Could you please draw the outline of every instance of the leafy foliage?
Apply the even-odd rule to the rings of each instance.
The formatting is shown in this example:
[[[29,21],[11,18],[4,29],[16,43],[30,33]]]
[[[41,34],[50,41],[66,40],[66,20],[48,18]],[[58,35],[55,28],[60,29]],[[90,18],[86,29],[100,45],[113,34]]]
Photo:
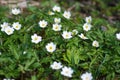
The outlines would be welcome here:
[[[17,16],[11,15],[11,17],[10,18],[3,14],[5,13],[3,9],[4,13],[0,13],[0,18],[1,22],[0,23],[7,22],[11,24],[14,22],[19,22],[22,24],[22,28],[18,31],[14,31],[13,35],[8,35],[4,32],[0,31],[0,49],[1,53],[0,58],[0,75],[1,79],[4,78],[11,78],[25,80],[31,79],[32,80],[48,80],[48,78],[52,80],[65,80],[66,78],[67,77],[63,77],[60,73],[60,70],[56,71],[52,70],[50,66],[54,61],[58,61],[62,63],[64,65],[70,66],[74,71],[73,76],[70,80],[79,80],[80,75],[84,72],[87,71],[91,72],[94,78],[94,80],[99,80],[104,78],[107,80],[113,80],[118,76],[120,75],[120,41],[116,39],[116,35],[115,35],[118,30],[110,25],[109,26],[108,22],[102,19],[93,18],[92,25],[93,25],[90,31],[86,32],[87,31],[84,31],[82,27],[85,21],[84,19],[80,17],[67,19],[63,17],[63,10],[59,13],[55,11],[55,15],[48,15],[48,11],[52,11],[51,10],[45,9],[41,9],[34,7],[28,7],[27,11],[29,12],[26,14],[21,14]],[[61,34],[62,34],[63,31],[67,30],[72,32],[73,29],[76,29],[78,32],[78,34],[83,33],[89,38],[86,40],[81,39],[78,35],[72,35],[72,38],[67,40],[63,38]],[[58,32],[53,31],[52,28],[52,24],[54,24],[54,18],[55,18],[57,17],[61,18],[61,20],[62,30]],[[47,52],[45,48],[46,44],[50,42],[53,41],[57,46],[57,50],[52,53]],[[31,36],[35,33],[42,36],[42,40],[40,43],[36,44],[32,43],[31,40]],[[39,21],[45,19],[48,23],[47,27],[44,29],[40,28],[38,24]],[[98,48],[91,45],[94,40],[98,41],[100,46]]]

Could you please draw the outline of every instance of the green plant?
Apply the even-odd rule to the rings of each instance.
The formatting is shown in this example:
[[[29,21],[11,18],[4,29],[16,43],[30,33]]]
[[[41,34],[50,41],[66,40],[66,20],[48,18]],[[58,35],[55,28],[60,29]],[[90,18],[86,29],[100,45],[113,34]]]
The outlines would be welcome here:
[[[4,78],[11,78],[23,80],[29,80],[27,79],[36,80],[47,80],[48,78],[52,80],[57,80],[55,79],[62,80],[70,79],[73,80],[79,80],[82,73],[87,71],[92,73],[93,79],[97,80],[105,78],[107,80],[114,80],[120,73],[120,58],[119,60],[120,52],[120,42],[116,37],[116,35],[117,29],[112,27],[106,22],[108,21],[104,21],[101,19],[96,19],[89,17],[88,16],[85,20],[79,17],[74,19],[71,17],[71,13],[68,11],[63,12],[63,10],[59,10],[60,6],[58,9],[58,7],[52,12],[51,13],[52,10],[43,9],[39,9],[35,7],[29,7],[27,8],[28,12],[27,14],[22,13],[20,14],[12,14],[10,18],[6,17],[4,13],[0,14],[1,25],[3,25],[4,22],[10,23],[4,25],[11,26],[12,26],[12,29],[13,29],[13,23],[15,22],[19,22],[22,26],[23,27],[19,27],[18,23],[14,30],[10,31],[11,27],[7,30],[6,29],[0,32],[0,49],[1,53],[0,58],[0,73],[1,79]],[[62,67],[63,66],[67,66],[71,69],[71,74],[72,75],[68,76],[61,75],[61,70],[53,70],[50,66],[54,61],[59,62],[61,62]],[[53,24],[55,24],[54,18],[59,18],[62,20],[58,22],[56,26],[54,30],[53,28]],[[1,30],[4,28],[1,26]],[[86,21],[86,25],[84,25],[85,23]],[[58,26],[60,25],[63,27]],[[94,43],[92,42],[97,41]],[[20,28],[19,30],[18,27]]]

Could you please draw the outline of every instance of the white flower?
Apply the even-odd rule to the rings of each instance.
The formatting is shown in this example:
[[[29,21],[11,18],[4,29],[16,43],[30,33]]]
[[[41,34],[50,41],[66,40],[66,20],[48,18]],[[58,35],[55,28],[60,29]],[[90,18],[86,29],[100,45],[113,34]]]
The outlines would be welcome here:
[[[22,25],[18,22],[14,22],[12,25],[14,29],[19,30],[20,30],[21,26]]]
[[[52,9],[54,10],[52,11],[60,12],[61,10],[62,9],[58,6],[54,6]]]
[[[92,46],[97,47],[99,47],[99,42],[95,40],[94,42],[93,40]]]
[[[45,28],[47,25],[48,24],[47,21],[43,20],[41,21],[39,21],[39,25],[41,28]]]
[[[9,27],[9,23],[5,22],[2,24],[1,25],[1,31],[5,31],[5,28]]]
[[[13,34],[14,30],[14,29],[9,26],[10,27],[5,28],[5,33],[9,35]]]
[[[50,11],[47,13],[50,15],[54,15],[54,12]]]
[[[56,50],[56,44],[55,44],[52,42],[51,42],[47,44],[46,47],[47,51],[52,53],[53,52]]]
[[[91,24],[85,23],[83,26],[83,30],[87,31],[91,30],[91,26],[92,28]]]
[[[84,39],[89,39],[85,36],[84,35],[82,32],[80,35],[78,35],[80,38],[86,40]]]
[[[75,29],[73,30],[72,31],[72,35],[77,35],[78,33],[79,32]]]
[[[57,70],[62,68],[62,66],[60,62],[56,62],[56,60],[51,66],[51,68]]]
[[[120,33],[117,33],[116,36],[117,39],[120,40]]]
[[[15,8],[13,9],[12,10],[12,14],[17,15],[21,13],[20,9]]]
[[[69,39],[72,38],[72,33],[71,32],[63,31],[62,37],[65,39]]]
[[[92,17],[90,16],[85,18],[86,23],[91,23],[92,21]]]
[[[70,67],[66,67],[66,66],[62,68],[61,74],[67,77],[72,77],[73,71]]]
[[[63,16],[68,19],[70,19],[71,15],[72,14],[68,11],[64,11]]]
[[[61,18],[54,18],[54,22],[56,23],[60,23],[61,22]]]
[[[59,24],[53,24],[53,30],[56,31],[60,31],[62,26]]]
[[[92,80],[93,78],[91,74],[92,73],[85,72],[87,73],[82,74],[81,77],[82,80]]]
[[[32,42],[36,44],[42,41],[42,37],[41,36],[37,36],[37,34],[35,34],[31,36],[32,40]]]

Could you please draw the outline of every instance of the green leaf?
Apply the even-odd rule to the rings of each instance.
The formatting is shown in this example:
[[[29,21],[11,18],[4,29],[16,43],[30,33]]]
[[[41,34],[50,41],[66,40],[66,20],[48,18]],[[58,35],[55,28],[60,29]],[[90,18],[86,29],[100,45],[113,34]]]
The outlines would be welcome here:
[[[84,69],[88,69],[89,67],[89,63],[85,62],[86,63],[80,63],[79,66]]]
[[[31,75],[31,80],[37,80],[37,78],[34,74],[32,77]]]
[[[63,58],[63,59],[69,63],[74,65],[74,64],[78,65],[76,64],[80,64],[79,63],[80,58],[79,60],[80,55],[79,57],[80,53],[79,55],[79,50],[77,50],[74,46],[73,48],[69,50],[68,48],[66,53],[64,53]]]
[[[16,46],[12,44],[10,45],[8,45],[10,50],[10,53],[14,55],[14,57],[18,60],[20,56],[17,50],[18,50]]]
[[[31,58],[33,59],[26,61],[25,67],[24,68],[25,70],[29,70],[29,67],[34,63],[36,59],[35,58]]]

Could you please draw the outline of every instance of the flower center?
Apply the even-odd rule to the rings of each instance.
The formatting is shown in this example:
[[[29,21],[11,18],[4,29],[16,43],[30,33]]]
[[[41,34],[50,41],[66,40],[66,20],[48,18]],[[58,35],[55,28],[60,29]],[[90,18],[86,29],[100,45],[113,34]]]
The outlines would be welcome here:
[[[88,26],[86,24],[86,29],[88,29]]]
[[[18,28],[18,26],[15,27]]]
[[[68,14],[65,14],[66,17],[68,17]]]
[[[97,43],[93,44],[96,46],[97,46]]]
[[[44,22],[42,25],[43,26],[45,26]]]
[[[66,37],[69,37],[68,33],[67,35],[66,33]]]
[[[58,65],[55,65],[55,68],[58,68]]]
[[[9,30],[6,32],[10,33],[12,31]]]
[[[69,72],[70,71],[66,70],[65,73],[68,74]]]
[[[53,49],[51,45],[49,48],[51,51]]]
[[[59,20],[56,20],[56,22],[59,22]]]
[[[82,34],[82,38],[85,38],[84,34],[83,36]]]
[[[49,15],[53,13],[51,12],[50,10],[48,13]]]
[[[4,28],[7,28],[9,26],[4,26]]]
[[[90,23],[90,19],[88,19],[89,24]]]
[[[58,29],[58,26],[56,26],[55,29]]]
[[[88,76],[87,78],[86,76],[85,80],[89,80]]]
[[[38,37],[35,37],[34,39],[35,41],[38,40]]]

